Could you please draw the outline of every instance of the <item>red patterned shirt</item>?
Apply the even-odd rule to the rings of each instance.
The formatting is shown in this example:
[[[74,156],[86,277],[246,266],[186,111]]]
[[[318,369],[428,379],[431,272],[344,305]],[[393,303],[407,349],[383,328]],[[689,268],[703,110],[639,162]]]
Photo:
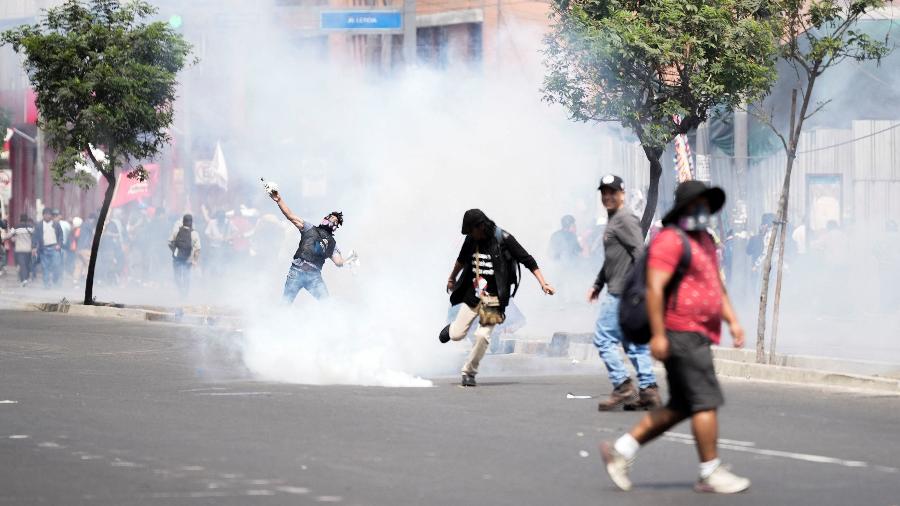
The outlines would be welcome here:
[[[719,344],[721,335],[722,303],[723,292],[719,273],[716,247],[713,239],[707,232],[690,232],[691,262],[675,294],[670,297],[666,308],[665,325],[668,330],[700,333],[708,337],[713,343]],[[649,249],[648,267],[674,273],[683,251],[682,240],[676,231],[664,228],[652,241]]]

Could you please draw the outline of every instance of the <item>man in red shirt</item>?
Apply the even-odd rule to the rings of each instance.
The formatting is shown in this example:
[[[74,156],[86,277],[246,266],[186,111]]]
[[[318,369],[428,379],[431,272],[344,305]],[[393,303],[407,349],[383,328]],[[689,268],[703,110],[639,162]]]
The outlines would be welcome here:
[[[650,345],[652,355],[665,363],[670,396],[668,404],[648,414],[613,444],[603,443],[602,452],[608,474],[621,490],[630,490],[632,485],[627,473],[638,449],[685,419],[690,418],[700,460],[699,479],[694,489],[699,492],[732,493],[742,492],[750,486],[750,480],[735,475],[721,465],[717,452],[717,409],[725,403],[715,373],[710,345],[719,343],[723,318],[729,325],[735,347],[743,347],[744,334],[720,278],[714,240],[707,231],[711,216],[723,207],[726,193],[718,188],[710,188],[700,181],[686,181],[676,189],[674,208],[663,218],[664,229],[651,241],[647,262],[647,284],[646,303],[652,334]],[[680,228],[688,239],[691,253],[690,263],[675,291],[669,294],[666,287],[674,274],[683,253],[682,235],[674,227]]]

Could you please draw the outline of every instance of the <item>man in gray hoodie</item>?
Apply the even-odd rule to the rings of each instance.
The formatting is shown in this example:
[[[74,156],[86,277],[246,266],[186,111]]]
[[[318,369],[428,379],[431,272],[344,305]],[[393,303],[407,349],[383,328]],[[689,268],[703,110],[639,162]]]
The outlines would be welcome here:
[[[621,406],[627,409],[653,409],[661,405],[659,394],[648,345],[638,345],[624,340],[618,318],[619,306],[626,279],[643,249],[643,238],[638,217],[625,207],[625,189],[623,180],[619,176],[607,175],[602,178],[598,189],[602,195],[602,201],[608,213],[608,221],[603,237],[605,257],[603,265],[587,297],[590,302],[597,300],[603,288],[607,286],[607,293],[601,304],[594,335],[594,343],[608,371],[608,376],[614,388],[609,398],[600,402],[598,407],[600,411],[612,410]],[[636,388],[624,366],[620,353],[620,343],[636,371],[640,390]]]

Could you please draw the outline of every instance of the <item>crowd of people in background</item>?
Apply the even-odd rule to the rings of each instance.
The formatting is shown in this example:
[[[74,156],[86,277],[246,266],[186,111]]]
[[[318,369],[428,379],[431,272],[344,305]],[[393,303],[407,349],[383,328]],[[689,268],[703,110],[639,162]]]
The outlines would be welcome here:
[[[818,229],[812,229],[802,218],[787,225],[784,276],[804,279],[803,285],[816,284],[815,295],[821,304],[845,305],[838,295],[858,278],[863,280],[865,267],[876,267],[883,275],[877,276],[882,286],[872,291],[881,310],[900,310],[900,296],[888,286],[900,279],[900,233],[897,221],[888,219],[883,227],[862,229],[830,220]],[[775,213],[766,213],[760,217],[759,226],[754,230],[734,230],[739,226],[722,221],[709,231],[716,242],[721,273],[729,288],[738,300],[752,304],[759,300],[765,256],[769,245],[778,230]],[[604,222],[579,229],[572,214],[561,217],[560,228],[549,237],[548,251],[554,275],[560,280],[561,295],[569,304],[574,300],[566,295],[571,292],[577,295],[590,271],[597,269],[604,261],[603,238],[608,224]],[[770,289],[774,286],[778,255],[776,250],[773,261]],[[659,226],[657,222],[645,239],[650,240]],[[817,273],[828,272],[828,277]],[[792,284],[790,289],[799,288]]]
[[[86,279],[98,216],[96,212],[85,218],[64,216],[61,210],[47,207],[42,209],[38,221],[23,213],[14,223],[0,220],[0,275],[15,275],[20,286],[36,284],[45,288],[82,288]],[[183,266],[172,262],[175,252],[169,247],[175,233],[184,225],[184,215],[165,212],[161,209],[137,203],[110,210],[104,227],[95,270],[94,283],[106,286],[141,286],[152,287],[171,282],[172,272]],[[197,275],[210,277],[221,276],[227,266],[248,266],[251,262],[275,260],[287,232],[276,216],[271,214],[262,215],[257,210],[244,205],[237,205],[230,209],[210,210],[201,205],[201,213],[192,216],[190,229],[196,235],[198,251],[190,255],[190,266]],[[175,285],[186,292],[188,288],[183,275]],[[11,262],[6,262],[8,251],[12,254]],[[203,255],[198,254],[202,243]]]
[[[20,286],[35,284],[46,287],[81,288],[85,282],[97,219],[97,212],[86,217],[66,216],[58,208],[42,208],[37,220],[23,213],[17,220],[0,220],[0,275],[15,277]],[[121,286],[154,286],[164,283],[172,284],[173,254],[168,246],[174,232],[182,226],[183,216],[137,202],[110,211],[104,230],[95,273],[95,282],[102,285]],[[789,224],[787,234],[786,276],[801,276],[823,269],[831,275],[817,278],[822,286],[816,292],[827,295],[853,279],[845,267],[853,257],[861,260],[856,264],[876,266],[888,275],[877,277],[885,284],[893,281],[900,262],[900,234],[896,220],[888,220],[881,231],[860,231],[831,220],[822,229],[812,230],[802,219]],[[204,253],[195,258],[192,269],[196,276],[220,277],[227,266],[238,268],[277,262],[277,256],[291,233],[274,213],[263,214],[254,208],[239,204],[211,209],[203,206],[193,216],[192,228],[197,234]],[[584,277],[599,268],[604,259],[603,236],[607,225],[602,221],[579,227],[574,216],[565,214],[560,221],[560,228],[551,235],[548,246],[551,270],[560,281],[562,304],[570,304],[580,297]],[[719,248],[719,259],[723,276],[736,298],[746,301],[758,300],[761,288],[762,268],[768,245],[778,228],[772,213],[761,216],[759,227],[754,232],[737,231],[725,222],[712,232]],[[881,310],[900,309],[900,299],[889,286],[880,286],[878,290]]]

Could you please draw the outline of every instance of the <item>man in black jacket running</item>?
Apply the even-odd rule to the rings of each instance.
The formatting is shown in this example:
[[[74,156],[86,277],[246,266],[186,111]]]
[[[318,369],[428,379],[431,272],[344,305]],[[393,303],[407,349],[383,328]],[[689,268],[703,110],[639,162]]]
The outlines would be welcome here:
[[[490,344],[490,337],[494,326],[502,322],[505,317],[505,310],[515,292],[513,285],[517,288],[521,282],[516,275],[517,264],[521,264],[531,271],[546,294],[553,295],[556,291],[545,280],[535,260],[518,242],[512,235],[502,230],[479,209],[470,209],[464,214],[461,231],[466,237],[447,283],[451,305],[463,304],[454,322],[444,328],[439,335],[439,340],[444,343],[463,339],[474,322],[479,318],[479,326],[475,333],[476,342],[462,370],[462,387],[476,387],[475,375],[479,364]]]

